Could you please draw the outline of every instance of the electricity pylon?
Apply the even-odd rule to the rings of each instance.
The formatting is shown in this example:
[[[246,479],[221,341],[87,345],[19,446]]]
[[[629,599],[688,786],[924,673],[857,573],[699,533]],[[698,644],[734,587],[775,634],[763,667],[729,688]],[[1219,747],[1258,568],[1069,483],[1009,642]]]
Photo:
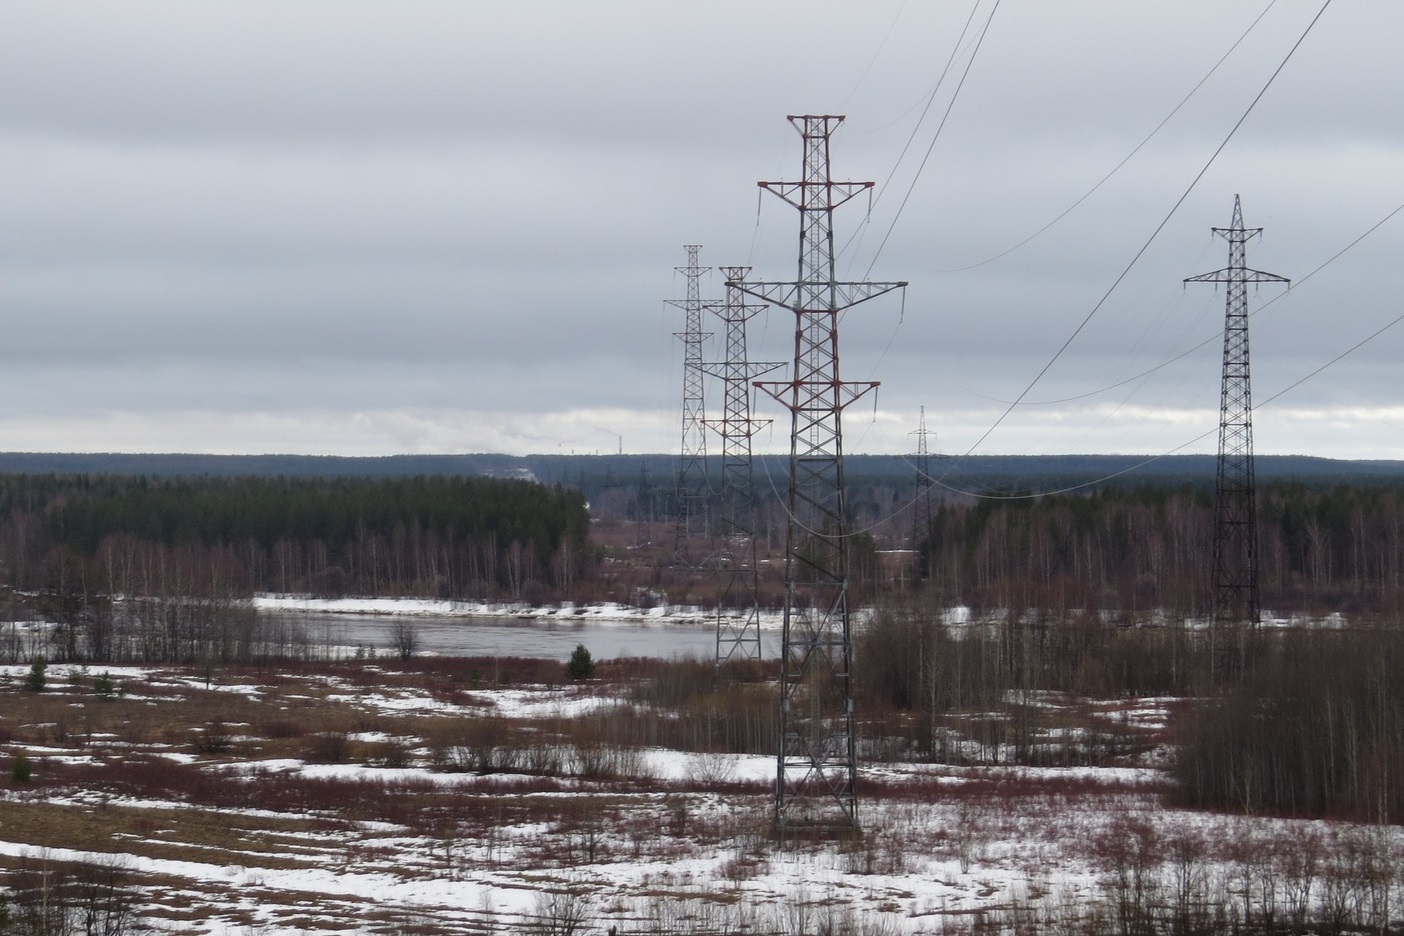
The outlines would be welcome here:
[[[756,511],[752,456],[752,436],[771,422],[752,418],[750,410],[751,383],[755,379],[785,366],[780,363],[750,362],[747,354],[747,322],[767,306],[747,303],[745,294],[739,285],[750,272],[750,266],[724,266],[720,268],[727,281],[725,302],[705,304],[725,322],[726,360],[704,365],[704,372],[723,381],[723,418],[704,421],[719,434],[722,442],[720,546],[715,562],[719,579],[717,606],[716,661],[718,666],[732,660],[761,659],[759,586],[756,541]]]
[[[1249,349],[1247,284],[1252,283],[1290,283],[1285,277],[1246,268],[1245,243],[1263,230],[1244,228],[1239,197],[1235,196],[1231,227],[1211,230],[1229,242],[1229,266],[1220,270],[1187,278],[1184,282],[1227,283],[1215,504],[1212,579],[1213,622],[1218,650],[1226,650],[1231,628],[1251,632],[1257,628],[1261,614]]]
[[[686,245],[688,266],[675,268],[687,279],[687,297],[683,300],[670,300],[669,304],[683,310],[685,318],[684,331],[675,334],[684,344],[681,452],[676,487],[676,520],[673,567],[692,568],[689,541],[698,517],[704,522],[708,490],[706,454],[702,344],[707,335],[702,332],[702,302],[700,296],[700,278],[708,269],[698,265],[699,245]]]
[[[931,534],[932,503],[931,492],[934,482],[930,472],[930,454],[928,446],[928,437],[936,433],[927,430],[923,405],[920,409],[918,429],[909,434],[917,436],[917,448],[912,457],[916,468],[917,480],[916,494],[913,500],[913,516],[911,542],[917,553],[915,569],[919,578],[929,567],[928,562],[924,562],[921,553]]]
[[[775,821],[781,835],[793,828],[838,831],[857,828],[856,751],[851,675],[852,646],[849,595],[846,497],[843,466],[842,413],[845,407],[877,386],[876,382],[844,382],[839,376],[838,315],[843,310],[907,284],[836,281],[832,214],[834,209],[873,187],[874,182],[835,182],[830,174],[830,138],[842,115],[789,116],[804,140],[803,180],[758,184],[800,211],[800,239],[797,280],[789,282],[733,282],[746,293],[796,314],[795,349],[790,381],[755,383],[790,411],[791,418],[785,599],[781,656],[781,734],[777,765]]]

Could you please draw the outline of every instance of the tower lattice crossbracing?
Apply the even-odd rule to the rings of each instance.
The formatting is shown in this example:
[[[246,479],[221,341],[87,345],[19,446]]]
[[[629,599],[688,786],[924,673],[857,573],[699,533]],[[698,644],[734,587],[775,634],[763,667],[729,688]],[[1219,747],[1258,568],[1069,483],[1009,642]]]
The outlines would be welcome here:
[[[724,266],[720,268],[727,281],[725,302],[706,304],[706,308],[718,315],[725,324],[726,358],[722,362],[704,365],[705,372],[723,381],[723,418],[705,421],[720,437],[722,445],[720,531],[720,543],[715,560],[718,578],[716,663],[720,665],[732,660],[761,659],[759,586],[756,547],[756,511],[752,456],[752,437],[770,422],[751,417],[750,400],[752,379],[782,368],[783,364],[748,361],[747,322],[766,306],[745,303],[746,294],[740,285],[751,271],[747,266]]]
[[[735,282],[748,294],[795,313],[794,355],[790,381],[756,383],[789,411],[791,417],[785,598],[781,656],[781,737],[777,765],[775,819],[778,830],[838,830],[857,828],[856,749],[850,663],[852,653],[842,421],[844,407],[878,386],[873,382],[844,382],[839,375],[838,315],[842,310],[906,285],[902,283],[842,282],[835,280],[833,210],[873,186],[873,182],[835,182],[830,175],[830,139],[843,117],[829,115],[789,116],[804,142],[802,181],[758,183],[800,212],[798,279],[788,282]]]
[[[669,304],[684,310],[684,331],[674,334],[684,342],[684,353],[681,450],[676,489],[676,521],[673,566],[691,569],[695,564],[690,542],[693,532],[706,527],[706,507],[708,499],[704,399],[704,379],[702,345],[707,336],[702,330],[703,303],[700,297],[700,278],[709,269],[698,265],[700,245],[686,245],[688,265],[676,268],[687,280],[687,297],[682,300],[670,300]]]
[[[1248,283],[1290,283],[1287,278],[1246,268],[1246,242],[1263,231],[1243,227],[1240,199],[1235,196],[1231,227],[1211,229],[1229,243],[1229,266],[1216,271],[1187,278],[1185,282],[1225,283],[1227,293],[1223,353],[1214,525],[1212,581],[1213,623],[1219,638],[1215,645],[1227,651],[1230,628],[1242,633],[1256,628],[1261,617],[1248,325]]]
[[[916,471],[916,492],[912,506],[913,514],[911,540],[911,547],[917,551],[916,570],[918,577],[924,576],[927,563],[923,560],[922,551],[931,534],[933,478],[931,474],[930,454],[928,439],[933,433],[927,429],[923,405],[920,409],[918,429],[911,433],[917,437],[917,448],[912,457]]]

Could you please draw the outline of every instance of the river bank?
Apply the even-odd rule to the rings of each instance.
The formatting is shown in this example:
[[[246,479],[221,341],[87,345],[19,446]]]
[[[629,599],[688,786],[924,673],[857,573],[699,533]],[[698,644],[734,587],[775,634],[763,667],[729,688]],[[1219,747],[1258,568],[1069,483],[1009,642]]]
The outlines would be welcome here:
[[[410,598],[366,598],[362,597],[320,598],[302,595],[258,594],[253,599],[253,606],[260,611],[318,614],[427,617],[432,618],[496,618],[526,620],[585,621],[596,623],[696,625],[714,623],[717,618],[717,610],[693,606],[660,604],[649,608],[614,603],[541,605],[517,602],[501,603]],[[761,611],[759,624],[762,629],[780,629],[784,615],[777,610]],[[727,619],[740,619],[734,611],[728,610]]]

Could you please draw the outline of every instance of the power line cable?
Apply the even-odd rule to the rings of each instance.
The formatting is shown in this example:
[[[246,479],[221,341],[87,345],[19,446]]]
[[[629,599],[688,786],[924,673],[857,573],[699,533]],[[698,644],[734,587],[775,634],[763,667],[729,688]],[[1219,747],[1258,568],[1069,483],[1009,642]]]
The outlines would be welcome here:
[[[1401,314],[1382,326],[1370,335],[1358,342],[1301,378],[1254,406],[1255,411],[1260,408],[1266,406],[1301,384],[1314,377],[1371,341],[1400,322],[1404,320],[1404,313]]]
[[[1208,81],[1276,4],[1278,0],[1271,0],[1267,6],[1210,69],[1172,110],[1164,119],[1104,176],[1085,193],[1051,220],[1022,240],[1007,249],[984,260],[957,268],[933,270],[938,273],[954,273],[968,271],[998,260],[1023,247],[1044,233],[1073,211],[1094,194],[1147,145]]]
[[[1217,426],[1165,452],[1150,456],[1134,465],[1092,480],[1050,491],[1016,495],[999,495],[961,490],[943,482],[943,478],[937,478],[926,475],[926,479],[948,491],[980,499],[1003,500],[1021,500],[1073,492],[1095,486],[1136,470],[1161,459],[1169,456],[1214,434],[1217,430]],[[1254,412],[1268,406],[1299,386],[1312,379],[1380,336],[1404,320],[1403,312],[1384,325],[1300,378],[1253,406]]]
[[[848,103],[861,87],[877,61],[890,38],[907,5],[907,0],[903,0],[894,16],[876,50],[844,101],[843,107],[846,109]]]
[[[924,107],[886,179],[880,187],[874,199],[874,203],[880,202],[883,195],[895,176],[917,135],[946,79],[973,22],[982,0],[976,0],[939,76],[927,98]]]
[[[1103,306],[1173,217],[1262,99],[1333,0],[1325,2],[1243,113],[1182,194],[1103,295],[1054,354],[1018,396],[968,450],[965,454],[969,455],[990,436],[1047,373]]]
[[[982,0],[975,0],[968,17],[934,86],[927,96],[922,110],[892,168],[872,199],[870,207],[879,203],[904,160],[923,124],[961,49]],[[846,253],[864,228],[860,228],[848,237],[838,252],[840,256]]]
[[[945,483],[943,479],[949,474],[949,470],[939,478],[927,476],[927,480],[951,492],[982,499],[1016,500],[1067,493],[1101,484],[1173,454],[1213,434],[1216,430],[1212,429],[1182,444],[1127,468],[1092,480],[1056,490],[1024,495],[997,495],[961,490]],[[1404,312],[1384,325],[1300,378],[1253,406],[1254,412],[1273,403],[1289,392],[1318,375],[1369,343],[1404,320]],[[1402,202],[1361,234],[1296,282],[1292,289],[1299,290],[1304,283],[1329,266],[1372,234],[1404,209]],[[1130,380],[1138,379],[1175,361],[1213,341],[1219,336],[1213,336],[1185,352]],[[1284,292],[1274,297],[1250,314],[1254,316],[1288,294]]]
[[[1073,402],[1113,390],[1148,376],[1184,358],[1221,338],[1221,333],[1216,333],[1184,351],[1142,372],[1112,384],[1091,391],[1059,399],[1030,401],[1023,404],[1030,406],[1052,405]],[[1251,318],[1266,310],[1281,299],[1297,293],[1306,282],[1330,265],[1398,214],[1404,210],[1403,202],[1368,229],[1310,272],[1297,280],[1289,289],[1274,296],[1249,314]],[[1010,403],[1005,400],[993,400],[993,402]]]
[[[1137,463],[1094,479],[1052,490],[1019,494],[997,494],[965,490],[946,483],[944,479],[950,473],[949,469],[939,477],[918,471],[922,479],[949,492],[978,499],[1011,501],[1026,500],[1075,492],[1096,486],[1130,473],[1176,453],[1216,433],[1217,426],[1166,451],[1148,457]],[[1389,322],[1305,375],[1254,406],[1254,412],[1271,404],[1292,390],[1318,375],[1375,339],[1404,320],[1404,312]],[[844,535],[855,535],[869,532],[897,517],[916,501],[914,496],[896,510],[863,529],[849,531]],[[1331,259],[1337,258],[1367,235],[1362,235]],[[772,491],[780,498],[767,466],[767,473]],[[1404,209],[1402,204],[1384,220]],[[912,467],[917,467],[904,455],[903,460]],[[1329,260],[1314,270],[1313,274],[1331,262]],[[1369,230],[1373,231],[1381,225],[1383,220]]]
[[[1001,0],[995,0],[964,69],[959,82],[948,104],[939,124],[896,213],[871,261],[863,278],[868,277],[892,233],[930,157],[976,58]],[[948,71],[979,7],[980,0],[976,0],[966,24],[927,104],[928,110]],[[877,369],[885,358],[904,320],[905,296],[904,291],[903,310],[883,350],[874,365],[873,370]],[[925,109],[892,171],[878,194],[878,199],[893,177],[926,114]],[[844,247],[845,251],[853,240],[851,236]],[[859,444],[866,435],[866,428],[858,440]]]
[[[1276,4],[1278,0],[1271,0],[1267,5],[1258,15],[1248,27],[1191,90],[1153,130],[1139,143],[1109,172],[1089,190],[1045,225],[1015,245],[996,255],[968,266],[945,270],[936,270],[932,272],[945,273],[961,272],[976,268],[1002,258],[1020,248],[1035,239],[1065,217],[1079,206],[1088,198],[1098,190],[1128,162],[1172,119],[1209,79],[1238,47]],[[922,115],[898,158],[897,162],[887,180],[879,190],[878,194],[874,201],[879,201],[883,192],[895,174],[926,114],[925,108]],[[927,108],[928,110],[956,54],[953,49],[952,55],[943,71],[941,76],[928,99]],[[900,318],[873,369],[880,365],[894,341],[901,324]],[[958,49],[968,30],[970,22],[979,6],[979,0],[976,4],[967,20],[965,28],[955,44]],[[844,244],[843,250],[847,250],[857,233]],[[896,222],[895,217],[893,223],[888,232],[889,237]],[[886,235],[879,249],[879,253],[887,240]],[[906,196],[910,198],[911,190],[910,187]],[[911,186],[915,188],[915,177]],[[871,273],[872,263],[867,270]],[[983,41],[983,31],[979,40]],[[990,20],[994,16],[992,10]],[[933,137],[932,146],[936,142]],[[930,156],[930,148],[926,156]],[[876,255],[873,260],[874,265],[876,261]],[[903,208],[907,199],[904,198]],[[925,158],[922,164],[923,168],[925,164]],[[970,68],[967,64],[967,73]],[[902,211],[899,207],[899,216]],[[987,20],[986,30],[989,24]],[[948,105],[947,115],[950,109]],[[1136,378],[1130,378],[1127,382]],[[955,102],[953,98],[951,105]],[[940,131],[938,127],[938,136]]]
[[[1098,485],[1137,470],[1171,455],[1216,433],[1217,426],[1167,451],[1146,458],[1140,462],[1096,479],[1054,490],[1034,493],[1002,495],[961,490],[945,483],[942,478],[927,477],[932,483],[950,492],[983,500],[1028,500],[1074,492]]]
[[[1000,6],[1000,0],[995,0],[955,89],[942,116],[941,120],[886,233],[875,252],[863,277],[864,280],[870,275],[906,206],[943,130],[987,35],[992,21]]]
[[[1091,321],[1121,283],[1159,235],[1168,223],[1214,163],[1256,107],[1305,40],[1321,17],[1330,6],[1332,0],[1326,0],[1321,7],[1289,50],[1258,93],[1253,99],[1240,117],[1230,129],[1228,133],[1193,179],[1189,185],[1136,253],[1107,290],[1064,343],[1059,348],[1034,378],[1019,395],[967,451],[964,455],[956,459],[967,457],[987,439],[1007,418],[1012,411],[1023,402],[1024,398],[1041,379]],[[872,269],[885,246],[913,191],[916,183],[925,167],[949,115],[969,73],[981,45],[984,39],[994,15],[998,8],[999,0],[996,1],[987,18],[970,60],[967,63],[960,82],[957,86],[956,90],[943,115],[942,120],[937,129],[912,182],[908,189],[888,230],[874,255],[865,275],[870,274]],[[1213,434],[1217,429],[1212,429],[1164,453],[1152,456],[1137,464],[1110,474],[1101,478],[1060,489],[1055,491],[1043,492],[1039,494],[1017,495],[990,495],[958,490],[944,483],[943,478],[947,476],[954,467],[954,462],[940,478],[927,476],[927,480],[936,485],[953,492],[975,497],[989,499],[1025,499],[1063,493],[1067,493],[1089,487],[1115,478],[1165,457],[1193,444]],[[1295,387],[1315,376],[1356,350],[1399,322],[1404,320],[1404,314],[1401,315],[1358,343],[1286,388],[1254,407],[1254,409],[1267,405]],[[1404,209],[1404,205],[1401,205],[1370,229],[1348,245],[1306,277],[1302,279],[1299,283],[1328,265],[1341,255],[1400,211]],[[1184,353],[1146,372],[1147,374],[1159,369],[1203,346],[1205,341]],[[866,532],[897,515],[896,513],[861,531],[852,531],[844,535],[854,535],[858,533]],[[767,478],[773,491],[778,499],[779,493],[775,486],[773,477],[770,476],[769,468],[766,464]],[[1276,0],[1274,0],[1250,26],[1248,32],[1252,29],[1262,17],[1275,4]],[[1142,374],[1112,386],[1119,386],[1146,375]],[[1226,58],[1241,41],[1243,37],[1239,39],[1224,57]],[[1270,302],[1259,308],[1258,312],[1272,303]],[[1223,59],[1221,58],[1220,63],[1216,63],[1215,70],[1221,64]],[[1185,103],[1181,101],[1181,105],[1177,106],[1176,110]],[[788,504],[784,509],[789,513]],[[1211,68],[1210,76],[1214,72]],[[1274,301],[1281,297],[1274,297]],[[1208,341],[1215,340],[1211,337]],[[1210,75],[1206,75],[1206,80]],[[807,531],[813,533],[817,531]],[[1167,116],[1166,120],[1171,119]],[[1197,85],[1195,91],[1199,86]]]

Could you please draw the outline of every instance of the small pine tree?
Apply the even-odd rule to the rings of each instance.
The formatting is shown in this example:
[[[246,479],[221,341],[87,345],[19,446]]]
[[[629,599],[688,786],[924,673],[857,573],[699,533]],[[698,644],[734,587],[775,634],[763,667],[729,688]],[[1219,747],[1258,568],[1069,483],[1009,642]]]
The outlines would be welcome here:
[[[572,653],[567,664],[568,675],[575,681],[592,678],[594,667],[593,660],[589,651],[583,644],[579,644]]]
[[[15,783],[26,784],[30,782],[32,771],[31,765],[29,760],[25,754],[21,753],[15,757],[12,766],[12,779]]]
[[[43,691],[46,685],[47,678],[46,674],[47,666],[47,659],[42,656],[35,656],[32,661],[30,670],[26,678],[28,688],[35,692]]]

